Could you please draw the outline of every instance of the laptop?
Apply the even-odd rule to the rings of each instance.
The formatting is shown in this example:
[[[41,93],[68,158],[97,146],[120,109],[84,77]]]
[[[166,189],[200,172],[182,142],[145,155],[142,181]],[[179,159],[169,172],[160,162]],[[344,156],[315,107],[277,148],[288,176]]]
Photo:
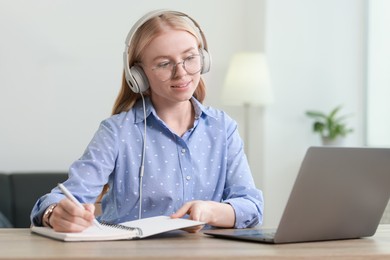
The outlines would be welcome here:
[[[252,229],[216,229],[203,231],[205,234],[220,238],[225,238],[276,244],[345,239],[352,239],[371,236],[375,233],[390,197],[390,149],[382,148],[356,147],[324,147],[309,147],[304,158],[277,229],[272,230]]]

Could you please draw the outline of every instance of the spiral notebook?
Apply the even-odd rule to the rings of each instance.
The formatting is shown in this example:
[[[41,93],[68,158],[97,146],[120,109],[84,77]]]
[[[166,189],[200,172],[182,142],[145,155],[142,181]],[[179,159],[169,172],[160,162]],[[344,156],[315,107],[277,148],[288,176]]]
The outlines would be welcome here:
[[[99,227],[95,225],[88,228],[82,232],[74,233],[57,232],[52,229],[53,228],[33,226],[31,228],[31,232],[40,235],[54,239],[64,241],[98,241],[121,240],[128,240],[139,239],[175,230],[197,226],[206,224],[202,222],[178,218],[174,219],[167,216],[158,216],[156,217],[146,218],[138,220],[121,223],[117,225],[101,224]]]

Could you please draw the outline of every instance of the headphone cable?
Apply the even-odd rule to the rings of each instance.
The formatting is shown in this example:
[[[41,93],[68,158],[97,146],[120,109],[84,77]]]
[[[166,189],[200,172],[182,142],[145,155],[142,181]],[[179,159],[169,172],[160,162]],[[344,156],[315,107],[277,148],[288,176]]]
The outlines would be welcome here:
[[[141,91],[140,93],[140,97],[141,95],[143,105],[144,121],[144,126],[143,145],[142,152],[141,165],[139,171],[139,219],[141,219],[142,215],[142,187],[143,181],[142,183],[144,172],[144,167],[146,148],[146,130],[147,126],[146,119],[146,109],[144,97]]]

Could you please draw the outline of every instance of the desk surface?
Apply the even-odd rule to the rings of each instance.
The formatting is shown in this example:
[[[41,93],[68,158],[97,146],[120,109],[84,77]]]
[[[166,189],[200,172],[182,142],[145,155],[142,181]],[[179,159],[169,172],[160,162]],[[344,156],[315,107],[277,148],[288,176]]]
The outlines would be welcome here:
[[[380,225],[374,237],[360,239],[292,244],[272,245],[212,238],[201,233],[191,234],[183,231],[179,231],[141,240],[100,242],[64,242],[53,240],[30,233],[29,229],[0,229],[0,259],[47,259],[54,259],[58,260],[67,259],[163,259],[177,260],[182,259],[232,259],[236,260],[251,259],[378,259],[390,259],[390,225]]]

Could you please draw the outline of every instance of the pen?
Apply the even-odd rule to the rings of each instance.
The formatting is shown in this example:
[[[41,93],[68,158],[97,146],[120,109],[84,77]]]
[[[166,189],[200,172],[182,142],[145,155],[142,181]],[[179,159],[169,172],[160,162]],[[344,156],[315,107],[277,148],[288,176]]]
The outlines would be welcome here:
[[[73,202],[79,207],[84,209],[83,205],[75,198],[63,184],[59,183],[58,182],[58,187],[65,196]],[[95,219],[94,218],[94,223],[97,227],[101,229],[100,223]]]

